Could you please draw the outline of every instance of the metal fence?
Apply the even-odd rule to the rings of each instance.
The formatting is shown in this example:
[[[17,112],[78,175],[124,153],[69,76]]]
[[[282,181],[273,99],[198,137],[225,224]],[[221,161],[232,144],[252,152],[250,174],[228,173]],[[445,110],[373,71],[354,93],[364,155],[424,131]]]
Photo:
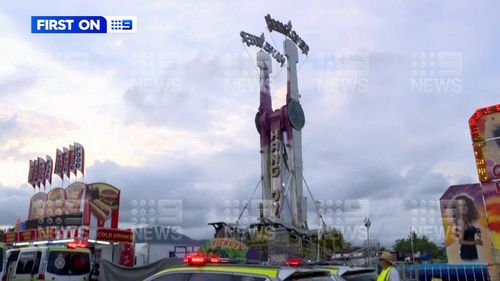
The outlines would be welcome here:
[[[438,280],[447,281],[490,281],[488,273],[488,268],[486,264],[416,264],[398,263],[396,266],[399,272],[401,279],[407,281],[434,281]]]

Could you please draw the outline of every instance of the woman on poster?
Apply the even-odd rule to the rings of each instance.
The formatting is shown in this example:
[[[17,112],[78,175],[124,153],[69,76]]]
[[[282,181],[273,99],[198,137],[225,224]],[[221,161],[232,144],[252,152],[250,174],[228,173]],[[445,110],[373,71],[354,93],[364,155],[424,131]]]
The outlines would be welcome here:
[[[455,216],[454,216],[456,228],[456,233],[460,246],[460,256],[463,261],[473,261],[478,260],[478,256],[477,245],[483,246],[480,228],[475,226],[479,218],[479,214],[472,199],[464,195],[460,195],[455,198]]]

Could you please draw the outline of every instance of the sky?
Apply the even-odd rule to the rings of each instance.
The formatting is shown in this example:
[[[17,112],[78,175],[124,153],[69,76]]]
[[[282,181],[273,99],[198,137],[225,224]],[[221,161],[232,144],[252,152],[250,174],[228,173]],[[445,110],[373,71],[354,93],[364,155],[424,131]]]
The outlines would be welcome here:
[[[299,89],[306,119],[303,135],[304,176],[315,199],[321,201],[321,211],[328,226],[340,228],[347,240],[360,244],[366,236],[362,218],[369,217],[372,222],[370,236],[389,246],[409,234],[410,228],[438,243],[443,241],[438,201],[449,185],[478,182],[467,120],[477,108],[498,103],[499,74],[498,3],[480,3],[468,1],[315,1],[306,5],[303,1],[147,1],[99,1],[3,2],[0,6],[0,212],[0,225],[13,225],[17,217],[26,219],[33,188],[26,183],[29,160],[50,155],[76,141],[86,149],[86,174],[70,180],[103,181],[122,189],[120,227],[130,227],[142,218],[157,218],[156,208],[161,200],[178,200],[182,206],[180,226],[183,232],[194,238],[207,238],[213,234],[209,221],[235,221],[245,202],[259,199],[260,190],[250,197],[260,177],[259,135],[253,124],[259,97],[258,71],[255,66],[257,48],[244,46],[239,35],[242,30],[257,35],[263,34],[282,53],[284,36],[267,31],[264,16],[268,14],[284,23],[291,19],[294,29],[310,46],[309,54],[298,57]],[[138,17],[138,33],[132,34],[31,34],[31,16],[125,15]],[[271,86],[274,109],[283,106],[286,93],[286,70],[274,63]],[[317,227],[316,212],[308,194],[309,227]],[[242,218],[242,224],[254,222],[256,211],[249,208]],[[52,187],[61,186],[61,181],[55,177]]]

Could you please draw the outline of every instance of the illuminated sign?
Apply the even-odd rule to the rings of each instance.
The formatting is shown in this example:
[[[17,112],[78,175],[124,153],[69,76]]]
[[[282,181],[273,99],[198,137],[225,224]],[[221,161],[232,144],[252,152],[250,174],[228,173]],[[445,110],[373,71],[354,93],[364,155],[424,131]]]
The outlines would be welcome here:
[[[270,32],[275,31],[276,31],[286,36],[292,40],[305,55],[307,55],[309,51],[309,47],[305,41],[294,31],[292,29],[292,25],[290,20],[287,25],[284,24],[279,21],[272,19],[270,15],[269,14],[265,16],[266,23],[268,28]]]
[[[470,131],[473,143],[473,147],[475,156],[476,164],[480,181],[484,183],[492,180],[496,180],[500,179],[500,104],[478,109],[471,117],[469,120]]]
[[[481,182],[485,182],[489,180],[488,179],[487,172],[482,150],[485,145],[485,142],[477,142],[479,143],[474,143],[473,146],[478,174]]]
[[[3,242],[8,243],[25,242],[54,240],[67,239],[83,239],[88,238],[89,234],[89,227],[58,227],[52,226],[50,227],[40,227],[37,229],[28,230],[17,232],[10,232],[4,233],[3,238]]]
[[[484,129],[484,117],[487,115],[494,114],[492,113],[500,112],[500,104],[492,106],[491,106],[479,109],[478,108],[474,114],[473,114],[469,120],[469,124],[472,138],[473,142],[485,140]]]

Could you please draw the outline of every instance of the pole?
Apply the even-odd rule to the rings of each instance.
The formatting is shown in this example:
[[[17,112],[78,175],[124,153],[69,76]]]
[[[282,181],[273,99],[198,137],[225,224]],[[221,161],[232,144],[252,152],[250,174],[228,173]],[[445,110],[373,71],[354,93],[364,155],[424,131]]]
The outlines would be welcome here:
[[[370,266],[371,260],[371,256],[370,239],[370,226],[368,226],[367,229],[367,239],[368,255],[368,266]]]
[[[415,264],[414,253],[414,248],[413,237],[413,233],[411,227],[410,228],[410,239],[411,243],[412,255],[412,260],[413,264]]]
[[[370,262],[370,243],[370,230],[371,222],[369,218],[365,218],[364,220],[365,226],[367,229],[367,263],[368,266]]]
[[[320,230],[321,226],[320,219],[320,201],[316,201],[317,207],[317,211],[318,225],[318,229],[317,251],[317,262],[321,261],[320,260]]]

